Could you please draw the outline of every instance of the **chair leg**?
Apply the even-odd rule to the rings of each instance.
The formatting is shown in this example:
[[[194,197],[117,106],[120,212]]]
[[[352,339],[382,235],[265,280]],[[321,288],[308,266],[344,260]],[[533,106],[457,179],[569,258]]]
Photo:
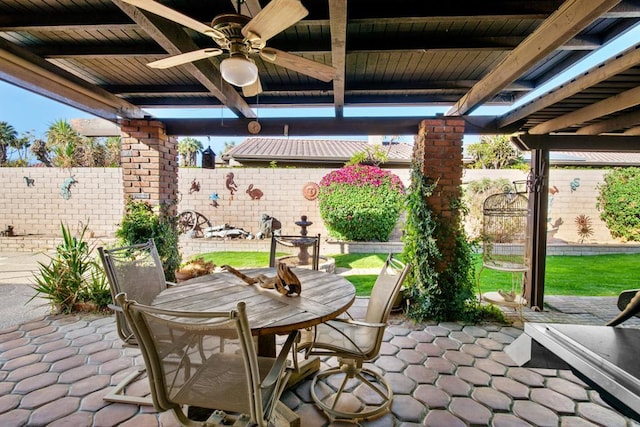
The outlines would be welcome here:
[[[125,377],[111,392],[104,396],[104,400],[109,402],[133,404],[144,406],[153,406],[153,401],[151,396],[132,396],[124,394],[127,386],[147,371],[142,367]]]
[[[393,398],[393,393],[391,388],[380,374],[352,363],[344,363],[337,367],[328,369],[319,373],[313,379],[310,390],[312,398],[316,404],[332,421],[343,420],[355,421],[369,419],[376,417],[388,412],[390,406]],[[339,405],[340,398],[345,394],[344,390],[349,379],[356,378],[361,384],[366,386],[372,390],[382,398],[382,402],[371,409],[365,409],[353,412],[340,410]],[[317,391],[318,382],[336,374],[344,374],[345,377],[337,391],[323,399],[319,398]],[[364,375],[371,376],[372,380],[367,379]]]

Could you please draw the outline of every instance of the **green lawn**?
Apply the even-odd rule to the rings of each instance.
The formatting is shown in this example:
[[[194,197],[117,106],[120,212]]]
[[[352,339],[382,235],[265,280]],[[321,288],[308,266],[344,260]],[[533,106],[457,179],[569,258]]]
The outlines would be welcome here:
[[[582,256],[547,256],[544,294],[551,295],[598,296],[617,296],[622,290],[640,288],[640,254],[614,254],[610,255]],[[481,273],[481,288],[483,292],[501,289],[506,290],[511,290],[511,274],[485,269]],[[476,262],[476,275],[480,271],[481,259],[478,255]]]
[[[599,296],[617,296],[622,290],[640,288],[640,254],[615,254],[611,255],[583,256],[547,256],[545,284],[545,295]],[[268,266],[269,254],[264,252],[213,252],[201,255],[208,261],[212,261],[218,266],[226,264],[239,268]],[[330,256],[336,259],[336,267],[353,268],[369,268],[378,269],[382,266],[387,254],[340,254]],[[512,274],[484,269],[481,275],[481,288],[483,292],[511,289]],[[377,276],[368,274],[366,275],[353,275],[345,277],[356,286],[358,296],[367,296]],[[482,257],[476,256],[476,277],[480,270]]]

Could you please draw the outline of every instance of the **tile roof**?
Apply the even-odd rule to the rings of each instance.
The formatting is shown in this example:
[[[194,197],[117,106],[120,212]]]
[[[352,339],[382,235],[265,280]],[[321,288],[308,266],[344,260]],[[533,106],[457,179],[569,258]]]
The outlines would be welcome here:
[[[640,165],[640,153],[630,152],[574,152],[554,151],[550,153],[550,160],[551,164],[576,165],[611,166],[636,166]]]
[[[330,140],[271,138],[253,137],[246,139],[240,144],[223,155],[224,160],[233,159],[240,162],[249,160],[256,161],[272,161],[270,160],[305,162],[309,161],[333,163],[343,163],[349,160],[355,153],[362,152],[371,145],[366,141]],[[383,147],[388,150],[389,163],[395,163],[410,164],[412,156],[413,146],[405,143],[394,143],[390,145],[383,143]]]

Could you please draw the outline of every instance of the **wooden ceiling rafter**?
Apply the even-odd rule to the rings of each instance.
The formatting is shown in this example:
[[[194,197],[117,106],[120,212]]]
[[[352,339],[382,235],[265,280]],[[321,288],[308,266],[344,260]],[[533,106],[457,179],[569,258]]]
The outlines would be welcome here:
[[[559,135],[544,135],[518,134],[511,137],[511,140],[518,148],[526,151],[536,149],[542,149],[552,151],[574,151],[578,152],[582,151],[605,152],[636,152],[640,151],[640,137],[636,137],[630,136],[626,137],[605,135],[594,136],[565,134]]]
[[[640,136],[640,126],[636,126],[627,130],[622,134],[625,136]]]
[[[260,4],[258,0],[242,0],[238,2],[238,0],[230,0],[234,9],[235,9],[236,13],[247,16],[252,17],[256,16],[262,9]],[[238,3],[240,4],[240,10],[238,10]]]
[[[597,135],[636,126],[640,124],[640,111],[635,111],[614,118],[589,125],[578,129],[575,133],[578,135]]]
[[[598,65],[576,77],[569,82],[551,91],[540,96],[534,100],[502,116],[498,120],[499,126],[504,126],[517,121],[533,113],[541,110],[565,99],[614,76],[634,66],[640,64],[640,43],[624,52],[615,58],[604,62]]]
[[[135,22],[152,38],[170,54],[174,55],[199,49],[197,45],[184,31],[181,26],[118,0],[112,0],[116,5]],[[240,117],[255,118],[255,113],[235,89],[230,84],[223,80],[218,68],[214,66],[211,60],[182,64],[183,69],[192,75],[230,110]]]
[[[0,78],[18,86],[43,96],[88,112],[102,118],[113,120],[120,116],[136,118],[142,118],[147,114],[136,106],[100,88],[85,81],[66,71],[61,69],[26,50],[11,44],[0,38]]]
[[[561,7],[552,14],[517,47],[508,55],[452,107],[447,111],[446,116],[460,116],[471,112],[501,90],[508,84],[516,80],[534,65],[546,57],[560,46],[568,41],[614,6],[619,3],[619,0],[567,0]]]
[[[603,116],[630,108],[640,104],[640,85],[634,88],[598,102],[594,103],[544,122],[537,125],[527,131],[531,134],[546,134],[584,123],[598,118]]]
[[[332,65],[337,71],[333,80],[333,92],[335,117],[342,118],[344,114],[345,92],[346,54],[347,20],[347,0],[329,0],[330,29],[331,35],[331,43]]]

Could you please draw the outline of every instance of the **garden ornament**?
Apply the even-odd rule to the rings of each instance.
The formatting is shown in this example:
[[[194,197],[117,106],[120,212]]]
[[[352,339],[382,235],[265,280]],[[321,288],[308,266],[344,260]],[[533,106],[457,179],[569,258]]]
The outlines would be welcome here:
[[[61,187],[61,193],[62,197],[66,200],[70,199],[71,195],[70,188],[71,190],[71,186],[77,183],[77,180],[73,177],[75,176],[71,176],[67,178],[66,178]]]

